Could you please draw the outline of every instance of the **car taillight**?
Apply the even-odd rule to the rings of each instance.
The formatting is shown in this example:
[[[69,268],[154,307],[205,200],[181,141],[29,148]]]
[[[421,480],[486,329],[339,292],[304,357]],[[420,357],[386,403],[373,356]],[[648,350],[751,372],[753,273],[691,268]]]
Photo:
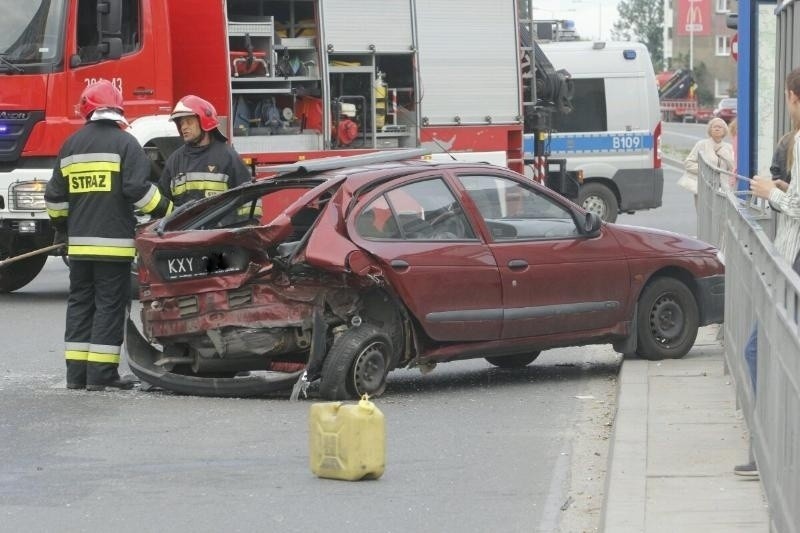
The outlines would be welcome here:
[[[662,167],[661,137],[662,133],[662,123],[663,122],[659,121],[656,126],[653,136],[654,140],[653,145],[654,150],[653,153],[653,167],[657,169]]]

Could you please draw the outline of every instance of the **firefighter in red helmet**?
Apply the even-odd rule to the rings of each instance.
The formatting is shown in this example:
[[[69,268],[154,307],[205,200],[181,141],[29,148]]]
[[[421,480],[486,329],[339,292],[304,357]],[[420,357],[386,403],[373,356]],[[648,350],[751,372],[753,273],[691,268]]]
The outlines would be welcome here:
[[[162,192],[177,206],[205,197],[215,195],[247,182],[251,180],[251,173],[219,129],[219,120],[215,109],[211,103],[197,96],[189,95],[184,97],[175,105],[170,118],[175,124],[184,141],[183,145],[170,155],[165,164],[159,184]],[[257,214],[260,216],[260,206]]]
[[[46,207],[56,233],[55,242],[66,244],[70,262],[70,278],[65,331],[65,354],[67,370],[67,388],[99,391],[108,387],[125,389],[133,387],[133,381],[121,378],[118,372],[124,329],[126,307],[130,299],[130,265],[134,255],[135,210],[155,216],[163,216],[169,210],[169,202],[149,180],[150,160],[134,137],[121,129],[120,124],[127,124],[123,112],[123,95],[112,83],[104,80],[87,87],[80,96],[78,109],[86,124],[66,140],[60,150],[53,173],[45,192]]]

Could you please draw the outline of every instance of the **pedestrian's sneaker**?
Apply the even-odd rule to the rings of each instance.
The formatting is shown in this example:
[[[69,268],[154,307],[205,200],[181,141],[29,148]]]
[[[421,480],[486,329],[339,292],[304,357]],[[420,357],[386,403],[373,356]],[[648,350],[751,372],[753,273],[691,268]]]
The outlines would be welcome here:
[[[751,461],[750,463],[734,466],[734,474],[742,476],[753,477],[759,477],[759,472],[755,463]]]
[[[85,383],[79,383],[67,382],[66,384],[66,388],[69,389],[76,390],[85,389],[86,387]]]

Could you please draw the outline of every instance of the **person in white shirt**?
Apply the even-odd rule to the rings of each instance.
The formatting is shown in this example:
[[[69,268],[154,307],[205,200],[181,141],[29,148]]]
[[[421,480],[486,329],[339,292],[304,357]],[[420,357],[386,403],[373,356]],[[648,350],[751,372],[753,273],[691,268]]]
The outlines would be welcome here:
[[[787,158],[791,168],[790,175],[794,177],[788,184],[782,180],[774,181],[771,177],[754,175],[750,183],[750,188],[754,195],[768,200],[771,207],[778,212],[776,234],[774,243],[778,251],[790,265],[794,264],[800,250],[800,179],[795,178],[800,175],[800,131],[796,131],[795,135],[793,152]],[[800,124],[800,67],[790,72],[787,77],[785,90],[787,109],[794,124]]]
[[[800,169],[800,130],[795,129],[792,151],[787,153],[787,168],[791,169],[789,175],[793,177],[789,183],[780,179],[775,180],[770,176],[754,176],[750,181],[750,188],[754,196],[768,200],[772,208],[777,211],[777,229],[774,243],[778,252],[800,275],[800,258],[797,253],[800,249]],[[800,68],[792,71],[787,75],[785,93],[787,108],[793,124],[800,124]],[[749,368],[754,394],[756,390],[757,378],[757,324],[746,345],[744,356]],[[746,476],[758,476],[758,469],[752,458],[749,463],[738,465],[734,468],[734,474]]]

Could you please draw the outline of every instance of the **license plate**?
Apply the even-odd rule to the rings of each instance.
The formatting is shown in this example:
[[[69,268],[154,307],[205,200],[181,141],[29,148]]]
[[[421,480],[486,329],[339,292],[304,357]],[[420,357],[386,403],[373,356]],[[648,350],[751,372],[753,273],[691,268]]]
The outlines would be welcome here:
[[[183,254],[165,254],[157,259],[158,269],[163,278],[170,280],[179,280],[199,278],[242,271],[247,263],[241,250],[217,250]]]

